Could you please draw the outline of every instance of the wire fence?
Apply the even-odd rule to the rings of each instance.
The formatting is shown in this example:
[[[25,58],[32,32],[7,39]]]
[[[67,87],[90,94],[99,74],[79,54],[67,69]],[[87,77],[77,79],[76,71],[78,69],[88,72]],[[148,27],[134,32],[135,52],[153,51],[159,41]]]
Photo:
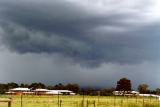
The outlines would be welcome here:
[[[106,97],[102,96],[62,96],[64,95],[58,96],[29,96],[26,95],[22,96],[0,96],[0,98],[5,98],[12,97],[12,106],[10,107],[160,107],[160,102],[157,98],[149,97],[138,97],[120,96],[110,96]],[[0,107],[8,107],[8,105],[6,103],[0,102]]]

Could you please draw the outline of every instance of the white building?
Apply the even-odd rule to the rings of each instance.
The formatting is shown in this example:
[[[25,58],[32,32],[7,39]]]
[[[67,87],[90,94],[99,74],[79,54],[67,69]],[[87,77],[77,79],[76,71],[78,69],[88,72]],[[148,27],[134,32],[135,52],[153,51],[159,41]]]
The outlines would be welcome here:
[[[137,91],[131,91],[131,94],[135,95],[139,95],[140,93]]]
[[[36,89],[32,91],[37,95],[44,95],[48,92],[50,91],[47,89]]]
[[[113,94],[116,95],[123,95],[123,92],[121,91],[113,91]]]
[[[45,94],[55,95],[59,95],[57,94],[62,95],[74,95],[76,94],[71,91],[67,90],[48,90],[50,91]]]
[[[10,89],[10,91],[17,92],[21,91],[22,92],[26,92],[31,90],[28,88],[24,88],[18,87],[20,88],[16,88]]]
[[[76,94],[71,91],[67,90],[54,90],[42,89],[38,89],[32,90],[28,88],[12,88],[14,89],[10,89],[8,93],[7,91],[6,94],[13,94],[18,95],[25,94],[26,95],[30,94],[34,95],[32,94],[39,95],[59,95],[57,94],[62,95],[74,95]]]
[[[45,93],[48,95],[59,95],[57,94],[61,95],[63,94],[56,90],[49,90],[51,91]]]
[[[26,93],[31,94],[30,91],[30,89],[28,88],[22,88],[18,87],[20,88],[15,88],[11,89],[7,92],[5,93],[8,94],[14,94],[18,95],[25,94]],[[32,94],[33,94],[33,93],[32,92]]]
[[[139,95],[139,92],[135,91],[126,91],[124,94],[124,91],[113,91],[113,94],[116,95],[124,95],[122,94],[127,95]]]

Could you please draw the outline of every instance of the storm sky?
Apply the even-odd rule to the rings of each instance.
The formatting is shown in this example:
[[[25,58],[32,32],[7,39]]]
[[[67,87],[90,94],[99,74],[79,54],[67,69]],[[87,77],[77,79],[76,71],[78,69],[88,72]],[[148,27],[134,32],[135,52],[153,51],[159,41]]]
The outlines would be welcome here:
[[[147,83],[152,88],[160,87],[160,0],[119,0],[121,1],[113,0],[0,0],[0,83],[9,82],[27,83],[36,82],[42,82],[47,84],[68,83],[77,83],[83,86],[115,87],[116,81],[123,77],[129,78],[132,82],[134,88],[136,88],[138,84]]]

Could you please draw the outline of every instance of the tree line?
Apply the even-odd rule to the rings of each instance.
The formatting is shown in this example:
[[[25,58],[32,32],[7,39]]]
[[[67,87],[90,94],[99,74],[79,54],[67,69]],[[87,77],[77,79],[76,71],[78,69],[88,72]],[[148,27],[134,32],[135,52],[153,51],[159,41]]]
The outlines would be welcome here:
[[[3,94],[9,90],[9,89],[21,87],[25,88],[29,88],[33,90],[39,88],[43,88],[51,90],[70,90],[74,92],[75,93],[82,95],[94,95],[109,96],[113,95],[113,91],[120,91],[124,93],[132,91],[132,85],[131,80],[130,80],[127,78],[121,78],[121,79],[117,81],[117,84],[115,88],[103,88],[87,87],[80,87],[80,85],[79,84],[71,83],[65,84],[65,85],[61,83],[54,85],[44,85],[46,84],[39,82],[39,83],[23,84],[25,83],[18,84],[13,82],[4,84],[2,82],[0,85],[0,94]],[[160,88],[156,88],[155,90],[149,90],[149,86],[146,84],[139,84],[137,88],[138,91],[143,94],[156,94],[160,95]]]
[[[132,85],[131,80],[130,80],[126,78],[122,78],[118,81],[117,82],[116,90],[119,91],[123,92],[124,95],[126,93],[132,91]],[[148,85],[146,84],[139,84],[137,88],[138,91],[142,94],[155,94],[160,95],[160,88],[156,88],[155,90],[150,90]]]
[[[114,88],[109,89],[105,88],[102,89],[98,88],[99,89],[92,87],[80,87],[80,85],[78,84],[73,83],[69,83],[65,85],[61,83],[54,85],[45,85],[45,84],[40,82],[38,83],[25,84],[23,83],[19,84],[12,82],[11,83],[3,84],[1,82],[0,87],[0,94],[4,94],[6,92],[10,89],[21,87],[26,88],[31,88],[29,89],[34,90],[40,88],[52,90],[69,90],[74,92],[75,93],[83,95],[101,95],[106,96],[113,95]]]

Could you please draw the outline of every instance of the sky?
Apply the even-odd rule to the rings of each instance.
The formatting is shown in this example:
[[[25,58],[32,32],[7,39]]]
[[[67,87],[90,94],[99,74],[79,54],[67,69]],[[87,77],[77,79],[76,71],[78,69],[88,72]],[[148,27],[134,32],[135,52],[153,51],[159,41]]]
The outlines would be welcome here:
[[[121,78],[125,77],[131,80],[134,89],[136,89],[138,85],[144,83],[148,84],[150,88],[155,88],[160,87],[160,30],[160,0],[119,0],[121,1],[113,0],[0,0],[0,83],[12,82],[23,83],[42,82],[46,84],[71,83],[77,83],[83,86],[108,87],[115,87],[117,81]]]

